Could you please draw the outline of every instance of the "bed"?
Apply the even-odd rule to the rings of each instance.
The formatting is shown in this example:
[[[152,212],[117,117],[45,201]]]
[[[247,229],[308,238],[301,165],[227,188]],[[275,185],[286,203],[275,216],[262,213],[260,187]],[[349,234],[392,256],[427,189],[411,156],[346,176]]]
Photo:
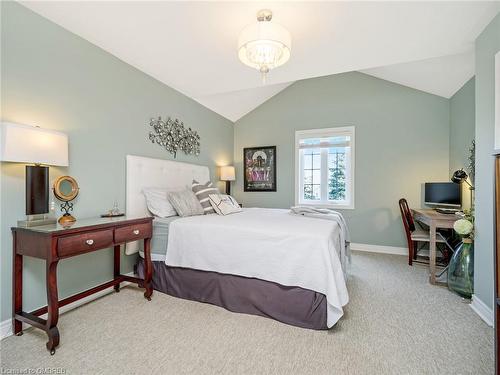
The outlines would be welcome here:
[[[343,307],[348,301],[345,273],[345,260],[342,255],[338,224],[330,221],[294,215],[289,210],[254,208],[245,208],[242,212],[225,216],[215,214],[189,217],[155,218],[153,222],[152,256],[154,289],[176,297],[214,304],[232,311],[269,317],[288,324],[311,329],[329,329],[343,316]],[[148,214],[144,196],[141,192],[144,187],[158,187],[178,189],[190,186],[192,180],[205,181],[210,180],[208,167],[171,161],[127,155],[127,216]],[[142,252],[138,244],[131,244],[126,248],[127,253]],[[137,269],[141,277],[144,271],[144,260],[140,258]]]

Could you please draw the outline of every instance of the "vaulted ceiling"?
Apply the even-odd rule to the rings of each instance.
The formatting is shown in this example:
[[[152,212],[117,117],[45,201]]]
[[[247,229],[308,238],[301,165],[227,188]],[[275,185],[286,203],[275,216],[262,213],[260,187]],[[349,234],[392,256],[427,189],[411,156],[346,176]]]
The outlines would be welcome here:
[[[315,77],[350,71],[358,71],[449,98],[474,74],[474,40],[500,10],[500,2],[310,2],[190,2],[94,1],[90,2],[20,1],[23,5],[98,46],[133,66],[190,97],[234,122],[295,81]],[[255,22],[255,13],[264,7],[273,10],[273,20],[285,26],[292,35],[292,54],[289,63],[270,72],[266,85],[262,85],[259,73],[239,62],[236,47],[238,35],[245,25]]]

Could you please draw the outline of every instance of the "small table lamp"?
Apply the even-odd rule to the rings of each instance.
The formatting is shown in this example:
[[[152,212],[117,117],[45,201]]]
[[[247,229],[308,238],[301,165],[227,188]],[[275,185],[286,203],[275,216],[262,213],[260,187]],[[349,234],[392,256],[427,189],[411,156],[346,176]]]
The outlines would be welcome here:
[[[220,167],[220,180],[226,182],[226,194],[230,196],[230,187],[231,181],[235,181],[235,170],[234,166],[222,166],[224,167]]]
[[[68,166],[68,138],[66,134],[55,131],[32,126],[3,122],[1,128],[0,153],[0,160],[4,162],[32,163],[35,165],[26,165],[26,210],[27,220],[18,222],[18,226],[33,226],[46,224],[55,220],[47,220],[45,216],[49,211],[49,178],[48,167],[42,165]]]

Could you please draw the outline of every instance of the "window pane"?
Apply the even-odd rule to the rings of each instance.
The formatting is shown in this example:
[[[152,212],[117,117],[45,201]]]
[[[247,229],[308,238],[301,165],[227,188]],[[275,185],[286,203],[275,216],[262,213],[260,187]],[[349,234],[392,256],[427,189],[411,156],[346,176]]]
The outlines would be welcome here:
[[[303,178],[302,182],[303,190],[303,199],[306,200],[317,201],[321,199],[321,149],[317,148],[312,148],[310,149],[303,149],[303,160],[302,164],[303,168],[302,173]],[[319,139],[309,139],[307,144],[314,144],[319,142]]]
[[[318,152],[318,154],[313,155],[313,168],[316,169],[320,169],[321,167],[321,156]]]
[[[320,185],[304,184],[304,200],[320,200]]]
[[[320,139],[318,138],[306,138],[308,139],[304,139],[300,140],[299,144],[302,146],[311,147],[308,145],[319,145],[320,141]]]
[[[304,184],[304,192],[303,196],[304,200],[312,200],[313,198],[312,189],[312,185],[310,184]]]
[[[311,169],[312,167],[312,157],[309,153],[309,155],[306,155],[308,154],[304,155],[304,159],[303,168],[306,169]]]
[[[320,185],[312,185],[312,191],[313,199],[316,200],[320,200],[321,196],[321,189]]]
[[[321,184],[321,170],[313,170],[312,173],[312,183],[315,184]]]
[[[345,149],[335,148],[330,148],[328,156],[328,199],[331,200],[341,201],[346,199],[346,158]]]
[[[305,155],[312,155],[313,153],[313,149],[305,149],[303,150],[304,154]]]
[[[313,183],[312,170],[304,170],[304,181],[303,179],[304,184],[311,184]]]
[[[340,145],[345,145],[345,144],[350,142],[350,136],[346,135],[345,136],[341,136],[329,137],[324,140],[324,142],[333,145],[337,144]]]

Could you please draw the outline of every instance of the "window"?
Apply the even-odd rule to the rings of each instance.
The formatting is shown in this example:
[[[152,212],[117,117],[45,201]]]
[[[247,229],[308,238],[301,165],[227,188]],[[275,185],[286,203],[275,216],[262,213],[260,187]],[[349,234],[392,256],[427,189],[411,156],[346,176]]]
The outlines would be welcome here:
[[[296,131],[296,204],[325,206],[350,209],[354,209],[354,139],[355,131],[354,127],[341,127],[337,128]]]

